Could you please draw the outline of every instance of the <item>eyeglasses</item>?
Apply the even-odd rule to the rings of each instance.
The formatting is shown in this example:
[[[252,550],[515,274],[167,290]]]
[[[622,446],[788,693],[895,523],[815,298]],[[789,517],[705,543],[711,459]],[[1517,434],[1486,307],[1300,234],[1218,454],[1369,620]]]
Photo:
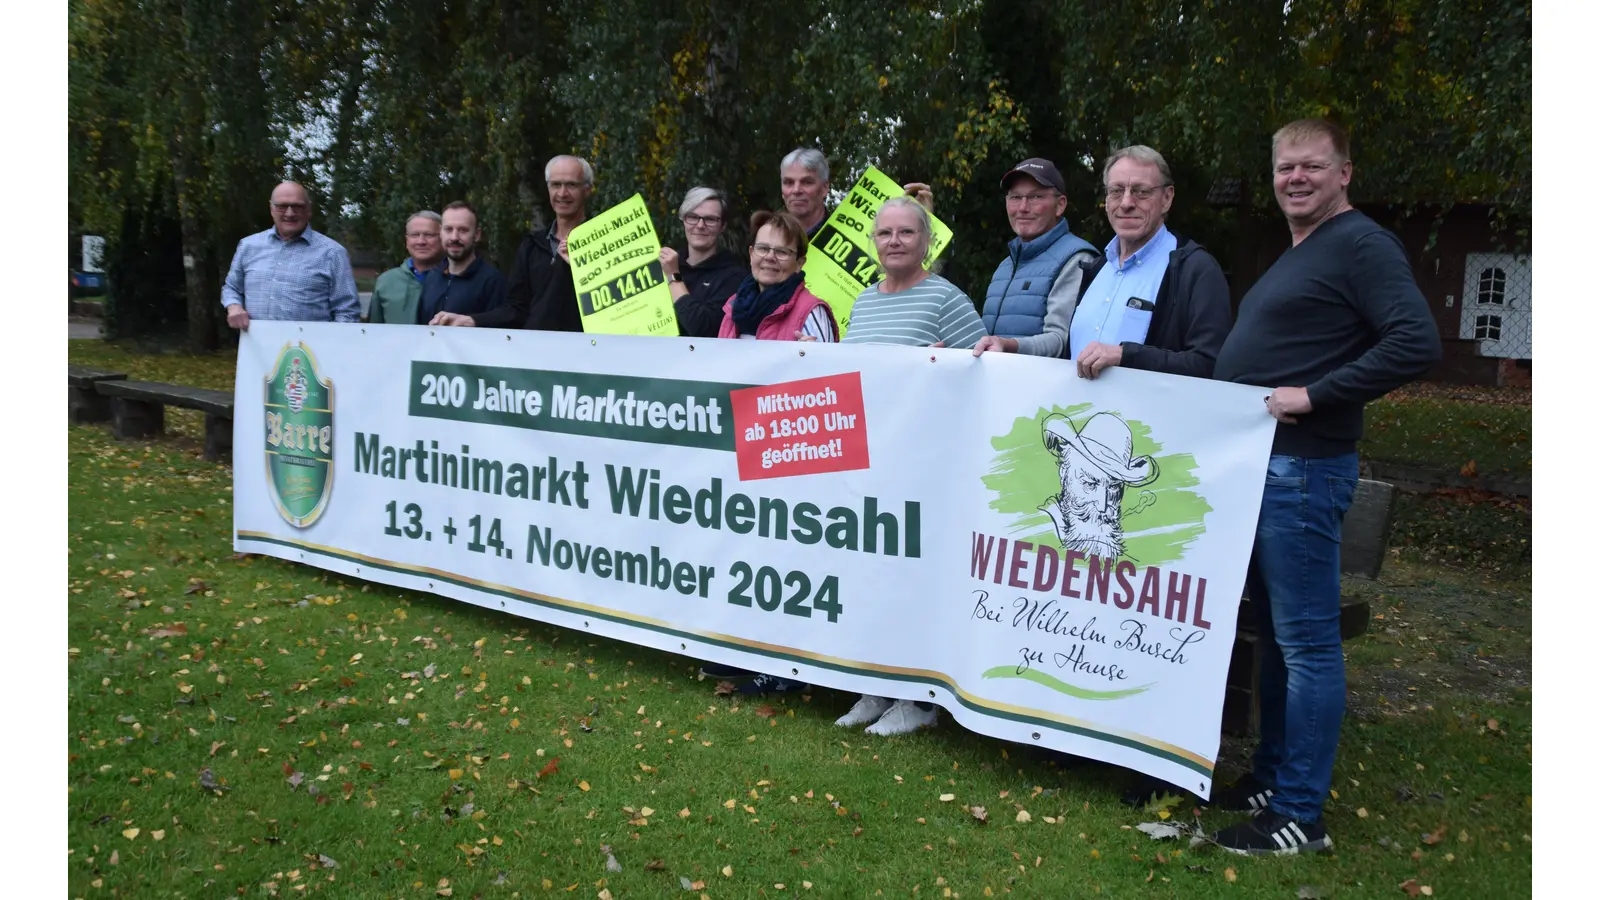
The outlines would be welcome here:
[[[716,228],[722,226],[723,220],[720,216],[703,216],[692,214],[688,214],[681,217],[684,224],[689,227],[695,227]]]
[[[780,261],[786,261],[797,256],[797,251],[784,247],[776,247],[765,244],[757,243],[752,246],[752,254],[759,257],[766,256],[771,256]]]
[[[575,190],[587,186],[587,182],[575,181],[552,180],[547,182],[547,186],[551,191],[562,190]]]
[[[1007,203],[1013,205],[1036,205],[1054,199],[1056,192],[1037,192],[1025,194],[1009,193],[1004,197]]]
[[[433,238],[437,239],[440,235],[439,232],[417,232],[409,231],[404,234],[407,239]]]
[[[305,212],[309,204],[301,203],[282,203],[272,202],[271,205],[274,210],[281,212]]]
[[[1149,199],[1159,191],[1169,186],[1165,184],[1157,186],[1135,185],[1129,186],[1117,184],[1108,186],[1105,192],[1106,200],[1114,202],[1120,200],[1126,194],[1131,194],[1134,199],[1141,202]]]
[[[881,228],[873,233],[874,240],[878,242],[886,242],[897,236],[903,243],[909,243],[914,241],[920,233],[918,229],[906,227],[898,229]]]

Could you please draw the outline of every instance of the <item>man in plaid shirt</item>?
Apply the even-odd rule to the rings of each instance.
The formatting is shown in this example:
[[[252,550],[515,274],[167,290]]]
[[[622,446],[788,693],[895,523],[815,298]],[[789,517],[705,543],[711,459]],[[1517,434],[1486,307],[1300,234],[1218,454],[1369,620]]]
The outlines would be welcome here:
[[[283,182],[272,191],[270,206],[274,227],[240,240],[222,291],[229,327],[247,331],[251,317],[270,320],[358,322],[360,314],[359,299],[347,252],[339,243],[309,227],[310,199],[305,189],[295,182]]]

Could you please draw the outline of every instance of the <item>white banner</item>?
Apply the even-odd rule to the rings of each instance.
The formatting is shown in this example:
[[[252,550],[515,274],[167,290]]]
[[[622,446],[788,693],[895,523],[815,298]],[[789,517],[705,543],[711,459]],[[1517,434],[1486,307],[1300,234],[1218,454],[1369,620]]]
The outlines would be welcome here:
[[[255,321],[240,343],[235,416],[235,547],[670,651],[845,690],[934,702],[970,730],[1128,766],[1209,795],[1235,623],[1274,428],[1256,388],[1113,368],[1091,383],[1064,361],[952,350]]]

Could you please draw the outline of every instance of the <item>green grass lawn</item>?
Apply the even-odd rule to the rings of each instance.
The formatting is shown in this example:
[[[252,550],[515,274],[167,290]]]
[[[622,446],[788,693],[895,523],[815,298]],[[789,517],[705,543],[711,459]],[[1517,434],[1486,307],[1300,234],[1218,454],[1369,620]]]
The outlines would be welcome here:
[[[1095,763],[1059,769],[1016,747],[953,727],[883,740],[831,726],[854,698],[825,688],[787,700],[717,698],[688,659],[261,557],[236,558],[230,549],[231,469],[203,461],[193,441],[115,442],[102,427],[69,427],[69,888],[72,896],[757,897],[789,896],[1275,897],[1397,897],[1404,882],[1442,897],[1526,896],[1531,890],[1531,718],[1529,584],[1398,559],[1380,582],[1354,586],[1374,599],[1374,633],[1351,643],[1351,708],[1326,817],[1337,853],[1313,858],[1255,860],[1148,839],[1132,827],[1156,816],[1116,802],[1131,774]],[[1237,761],[1246,749],[1229,742],[1224,757]],[[1204,815],[1213,828],[1236,817]]]
[[[1364,458],[1404,463],[1455,474],[1470,463],[1479,474],[1508,474],[1532,479],[1532,405],[1482,403],[1430,397],[1391,397],[1367,405],[1365,436],[1358,449]]]

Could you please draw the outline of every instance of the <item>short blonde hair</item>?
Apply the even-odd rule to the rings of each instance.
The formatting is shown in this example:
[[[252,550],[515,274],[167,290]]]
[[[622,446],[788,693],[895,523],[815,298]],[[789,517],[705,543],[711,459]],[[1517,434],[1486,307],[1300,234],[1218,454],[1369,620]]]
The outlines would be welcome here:
[[[1272,156],[1275,164],[1280,146],[1286,143],[1299,143],[1325,136],[1331,143],[1335,153],[1341,163],[1351,160],[1348,133],[1339,125],[1329,120],[1317,118],[1308,118],[1294,121],[1280,128],[1274,135],[1272,141]]]

